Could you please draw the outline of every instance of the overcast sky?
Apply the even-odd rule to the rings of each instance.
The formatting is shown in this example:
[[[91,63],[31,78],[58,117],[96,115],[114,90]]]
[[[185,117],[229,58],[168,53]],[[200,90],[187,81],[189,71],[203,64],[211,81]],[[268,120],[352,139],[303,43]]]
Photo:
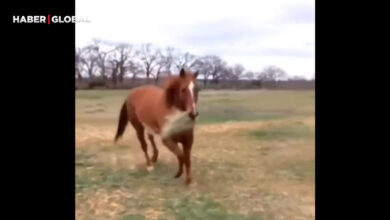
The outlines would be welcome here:
[[[145,43],[150,43],[162,48],[172,46],[184,52],[188,52],[198,55],[218,55],[232,65],[241,62],[247,69],[260,72],[265,65],[275,65],[281,67],[291,76],[303,76],[307,78],[313,78],[315,69],[315,17],[314,0],[223,0],[108,0],[104,1],[96,0],[76,0],[76,16],[88,17],[91,23],[76,23],[76,43],[77,47],[89,44],[93,38],[117,42],[124,42],[136,44]]]

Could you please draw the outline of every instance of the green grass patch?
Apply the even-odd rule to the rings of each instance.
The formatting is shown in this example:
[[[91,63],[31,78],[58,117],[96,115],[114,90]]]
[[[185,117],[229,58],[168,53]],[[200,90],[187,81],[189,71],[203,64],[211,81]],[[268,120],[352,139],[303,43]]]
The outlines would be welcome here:
[[[225,90],[219,91],[203,90],[200,94],[198,109],[200,113],[199,124],[213,124],[236,121],[265,121],[246,128],[241,126],[228,128],[225,133],[212,133],[218,126],[200,125],[201,129],[197,130],[192,157],[194,184],[188,187],[184,185],[185,173],[178,179],[172,178],[177,170],[177,160],[160,160],[154,166],[154,171],[149,173],[146,169],[144,159],[133,160],[133,155],[129,156],[125,154],[141,151],[133,129],[129,126],[127,131],[133,137],[114,145],[108,132],[114,136],[120,109],[129,91],[125,90],[95,90],[87,91],[77,90],[76,95],[76,123],[79,140],[76,150],[76,212],[79,219],[101,219],[146,220],[154,216],[159,220],[204,219],[202,220],[235,219],[251,220],[256,219],[314,219],[310,213],[303,213],[312,202],[301,201],[301,191],[314,198],[314,135],[312,123],[314,112],[314,91],[268,91],[264,90],[238,91]]]
[[[120,219],[123,220],[146,220],[146,219],[144,216],[140,215],[135,215],[129,214],[124,216]]]
[[[279,119],[288,116],[285,114],[273,113],[261,111],[254,112],[244,108],[236,107],[226,108],[222,107],[214,107],[207,109],[200,110],[201,114],[197,122],[200,124],[205,124],[222,123],[232,121],[242,121],[261,120],[263,121]]]
[[[198,110],[200,114],[198,121],[201,124],[221,123],[231,121],[271,120],[300,115],[304,116],[314,114],[314,100],[312,97],[315,91],[273,91],[259,90],[237,91],[224,90],[220,91],[206,90],[199,93],[199,97]],[[90,119],[94,122],[109,119],[116,120],[123,103],[130,91],[128,90],[81,90],[76,92],[76,118],[83,119]],[[98,105],[104,102],[104,106]]]
[[[170,200],[165,203],[165,208],[168,212],[173,214],[176,220],[231,220],[238,220],[236,219],[245,220],[258,220],[263,219],[259,216],[253,215],[245,215],[232,213],[227,210],[223,205],[211,199],[210,197],[204,196],[192,198],[188,196],[183,198],[179,199]]]
[[[289,139],[297,139],[310,138],[314,138],[314,135],[312,131],[307,127],[303,125],[291,125],[293,126],[281,127],[267,128],[251,132],[250,135],[263,140],[268,140],[285,141]]]
[[[300,161],[291,163],[287,163],[280,167],[276,172],[276,173],[281,179],[290,180],[294,180],[303,181],[307,180],[310,181],[314,181],[315,175],[315,164],[314,160],[310,160],[308,161]]]

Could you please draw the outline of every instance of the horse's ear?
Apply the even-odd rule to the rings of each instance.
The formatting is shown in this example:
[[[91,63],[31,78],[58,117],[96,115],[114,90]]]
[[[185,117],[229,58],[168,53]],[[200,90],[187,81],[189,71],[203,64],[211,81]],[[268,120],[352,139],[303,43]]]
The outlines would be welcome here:
[[[194,73],[194,78],[196,79],[199,73],[199,70]]]
[[[180,77],[184,77],[185,75],[185,71],[183,67],[180,72]]]

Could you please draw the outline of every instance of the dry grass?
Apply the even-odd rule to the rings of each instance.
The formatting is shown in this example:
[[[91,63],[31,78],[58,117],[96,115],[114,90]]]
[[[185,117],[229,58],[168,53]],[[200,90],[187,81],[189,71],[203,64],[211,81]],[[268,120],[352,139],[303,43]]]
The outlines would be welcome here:
[[[230,91],[204,92],[199,99],[203,101],[200,115],[207,119],[198,124],[195,131],[195,141],[193,151],[193,169],[195,183],[187,188],[183,183],[184,179],[177,180],[173,178],[177,167],[176,159],[162,145],[158,139],[157,144],[160,150],[160,156],[153,172],[147,173],[144,157],[132,129],[128,129],[122,139],[114,146],[113,141],[117,120],[117,111],[125,93],[120,91],[85,94],[80,94],[76,102],[76,219],[210,219],[314,219],[314,102],[312,98],[313,92],[281,92],[259,91],[237,92]],[[241,108],[245,111],[272,112],[272,108],[288,112],[273,118],[258,117],[248,122],[238,114],[231,117],[237,119],[216,122],[211,119],[215,112],[210,110],[208,105],[214,105],[218,100],[229,109]],[[96,113],[86,113],[87,106],[94,110],[99,103],[105,105]],[[277,97],[271,101],[261,99]]]

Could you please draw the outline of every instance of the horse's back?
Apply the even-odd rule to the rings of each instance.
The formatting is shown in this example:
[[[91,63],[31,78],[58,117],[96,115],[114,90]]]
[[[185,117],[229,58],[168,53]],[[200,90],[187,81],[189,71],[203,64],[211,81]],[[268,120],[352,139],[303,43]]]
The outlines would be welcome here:
[[[134,106],[142,106],[155,100],[160,99],[160,98],[163,94],[163,90],[161,88],[154,86],[148,85],[150,86],[144,86],[133,89],[130,93],[127,101],[131,103]]]

